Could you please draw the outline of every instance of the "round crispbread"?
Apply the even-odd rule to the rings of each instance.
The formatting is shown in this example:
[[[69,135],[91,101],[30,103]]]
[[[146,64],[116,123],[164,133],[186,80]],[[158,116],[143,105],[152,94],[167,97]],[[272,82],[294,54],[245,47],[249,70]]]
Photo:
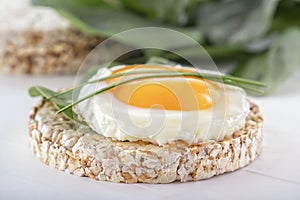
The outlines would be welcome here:
[[[98,180],[117,182],[134,183],[168,183],[176,181],[184,182],[193,181],[209,178],[213,176],[236,170],[245,166],[255,159],[261,153],[262,147],[262,124],[263,120],[257,105],[251,103],[250,113],[246,121],[244,129],[234,132],[232,136],[221,141],[204,141],[196,145],[189,145],[181,141],[162,146],[142,141],[135,142],[115,141],[96,133],[87,127],[76,129],[74,123],[60,114],[56,114],[56,109],[50,102],[42,101],[39,105],[34,108],[30,117],[29,127],[31,147],[34,153],[40,160],[48,165],[67,172],[81,176],[86,176]]]
[[[65,28],[63,29],[58,29],[43,31],[34,31],[34,30],[23,32],[10,31],[9,34],[3,46],[3,51],[0,56],[0,74],[36,74],[40,75],[45,74],[73,74],[77,72],[81,64],[94,47],[98,45],[103,40],[99,37],[84,34],[79,31],[72,28]]]
[[[0,8],[0,19],[6,19],[1,21],[0,32],[0,74],[42,74],[75,73],[91,50],[103,40],[100,37],[80,32],[80,31],[72,26],[69,21],[62,17],[54,10],[47,7],[33,6],[30,0],[2,0]]]

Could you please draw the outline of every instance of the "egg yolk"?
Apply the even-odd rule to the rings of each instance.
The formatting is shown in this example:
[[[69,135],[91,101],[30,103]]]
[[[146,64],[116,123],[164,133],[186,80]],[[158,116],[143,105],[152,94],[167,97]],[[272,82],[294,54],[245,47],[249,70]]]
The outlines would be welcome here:
[[[112,89],[111,91],[116,98],[124,103],[137,107],[148,108],[172,110],[180,111],[178,110],[188,111],[206,109],[210,108],[212,105],[212,99],[206,81],[200,78],[190,77],[181,77],[152,78],[139,80],[120,85]],[[164,69],[176,70],[179,72],[179,69],[160,66],[136,65],[132,65],[113,71],[113,74],[127,72],[139,68],[146,70]],[[107,81],[110,84],[140,75],[128,75],[123,77],[113,78]],[[180,71],[192,71],[190,70],[182,69]]]

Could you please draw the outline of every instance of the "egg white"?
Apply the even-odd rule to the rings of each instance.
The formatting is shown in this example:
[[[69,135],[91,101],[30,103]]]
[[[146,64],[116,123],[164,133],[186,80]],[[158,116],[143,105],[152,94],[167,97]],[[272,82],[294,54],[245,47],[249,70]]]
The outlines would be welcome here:
[[[226,136],[230,136],[235,131],[244,127],[246,118],[249,113],[249,103],[243,90],[237,87],[217,83],[217,89],[209,84],[207,85],[213,100],[211,108],[202,110],[188,111],[181,111],[143,108],[132,106],[119,101],[111,92],[104,92],[78,104],[74,109],[82,118],[94,131],[107,137],[121,141],[137,141],[139,140],[148,141],[162,145],[173,142],[177,140],[182,140],[190,144],[196,144],[201,141],[212,140],[221,140]],[[104,82],[91,84],[86,85],[81,89],[78,99],[90,94],[108,85]],[[90,80],[91,81],[108,76],[113,72],[109,69],[105,68],[101,68]],[[125,66],[113,67],[114,70]]]

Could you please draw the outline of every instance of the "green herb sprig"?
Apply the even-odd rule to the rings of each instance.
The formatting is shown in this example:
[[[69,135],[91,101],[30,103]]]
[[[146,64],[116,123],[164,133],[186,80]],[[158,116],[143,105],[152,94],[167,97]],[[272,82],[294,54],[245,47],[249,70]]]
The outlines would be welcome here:
[[[267,85],[264,83],[247,79],[236,77],[229,75],[223,75],[208,73],[191,72],[181,71],[159,70],[139,70],[137,71],[121,72],[95,80],[91,81],[86,81],[75,87],[61,92],[55,92],[47,88],[39,86],[34,86],[29,89],[29,93],[32,97],[41,96],[45,98],[45,100],[50,101],[58,109],[57,113],[63,113],[67,117],[75,121],[80,121],[77,115],[73,112],[72,108],[76,105],[94,96],[124,84],[140,80],[155,78],[180,77],[190,77],[201,78],[205,80],[213,81],[235,86],[242,88],[247,91],[249,91],[257,93],[262,94]],[[84,86],[88,84],[92,84],[112,79],[118,77],[125,77],[125,78],[111,84],[108,84],[107,86],[95,91],[90,94],[79,99],[73,102],[73,93],[78,91]],[[136,75],[132,77],[132,75]]]

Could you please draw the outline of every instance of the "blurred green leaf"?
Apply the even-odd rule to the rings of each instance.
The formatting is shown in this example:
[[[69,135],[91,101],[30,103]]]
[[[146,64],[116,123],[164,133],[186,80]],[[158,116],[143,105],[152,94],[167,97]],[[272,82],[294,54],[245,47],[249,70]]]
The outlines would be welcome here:
[[[123,5],[127,8],[143,15],[147,18],[153,20],[157,21],[161,23],[170,24],[179,26],[183,26],[187,24],[190,20],[190,15],[189,8],[198,2],[197,0],[150,0],[152,1],[146,0],[122,0]]]
[[[153,27],[151,26],[159,27],[170,28],[181,32],[188,35],[197,41],[201,41],[201,34],[197,27],[181,27],[166,25],[149,20],[140,16],[136,13],[130,12],[127,10],[119,7],[114,4],[108,3],[110,1],[100,0],[89,0],[87,4],[84,0],[32,0],[33,5],[46,6],[51,7],[55,9],[62,15],[70,21],[71,23],[82,31],[107,37],[120,32],[135,28],[146,27]]]
[[[268,52],[252,57],[244,63],[236,68],[236,69],[232,74],[235,76],[261,81],[267,83],[268,87],[265,94],[273,93],[276,88],[294,72],[294,70],[298,68],[300,63],[300,31],[299,27],[295,27],[287,30],[278,35]]]
[[[159,64],[173,66],[180,64],[167,59],[161,57],[153,56],[154,57],[150,57],[145,63],[146,64]]]
[[[135,28],[146,27],[159,27],[168,28],[179,31],[200,42],[214,60],[228,61],[232,63],[236,63],[243,60],[236,68],[234,74],[241,77],[252,78],[269,83],[268,93],[272,92],[295,69],[300,58],[298,51],[299,29],[290,27],[300,27],[300,0],[183,0],[31,0],[34,5],[41,6],[47,6],[53,8],[83,32],[108,37],[120,32]],[[144,42],[159,43],[163,42],[168,44],[176,45],[184,59],[172,53],[148,49],[142,50],[140,54],[127,57],[120,62],[124,63],[141,63],[153,56],[157,56],[175,60],[184,64],[186,58],[195,58],[200,59],[207,54],[200,53],[183,41],[168,37],[164,37],[160,34],[152,36],[158,40],[151,39],[145,40],[142,33],[140,38],[132,34],[130,39],[116,38],[121,42],[132,45],[140,45]]]
[[[269,26],[277,6],[278,0],[240,0],[238,1],[224,1],[212,2],[205,5],[201,8],[200,17],[200,25],[205,34],[211,42],[219,44],[224,44],[222,43],[231,44],[243,43],[260,36],[266,32]]]
[[[287,28],[294,26],[300,26],[300,0],[297,3],[291,0],[283,0],[285,1],[280,1],[280,3],[276,12],[273,19],[272,23],[268,32],[281,31]]]

